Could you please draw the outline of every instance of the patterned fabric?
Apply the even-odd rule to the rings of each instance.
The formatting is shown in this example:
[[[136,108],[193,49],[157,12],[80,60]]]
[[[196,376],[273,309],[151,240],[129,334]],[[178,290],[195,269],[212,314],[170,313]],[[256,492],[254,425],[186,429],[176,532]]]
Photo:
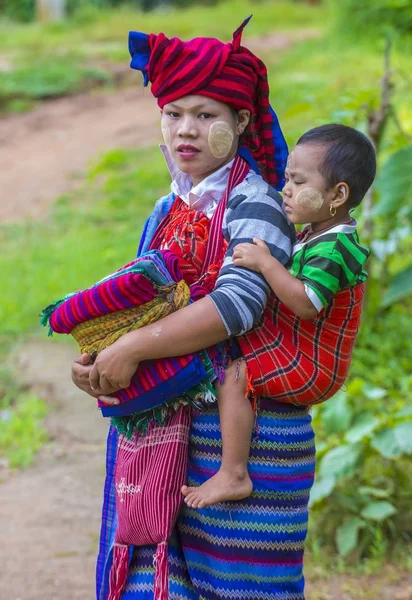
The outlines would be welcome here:
[[[305,409],[261,399],[257,428],[258,435],[253,441],[249,466],[255,490],[254,494],[245,501],[220,505],[199,511],[191,511],[184,506],[177,528],[169,540],[168,556],[170,578],[169,600],[211,600],[218,598],[304,600],[302,568],[303,548],[307,525],[307,504],[314,471],[314,444],[310,417]],[[287,248],[281,247],[289,229],[281,229],[287,222],[275,197],[270,197],[267,186],[258,176],[250,175],[230,193],[223,227],[230,246],[235,238],[241,241],[243,232],[254,238],[264,232],[264,238],[279,241],[278,255],[288,256]],[[188,484],[201,484],[218,470],[221,457],[221,437],[217,410],[207,410],[193,417],[189,446]],[[98,600],[107,600],[115,530],[117,525],[115,480],[117,432],[111,427],[108,438],[107,467],[99,554],[96,571]],[[129,577],[121,600],[154,600],[154,545],[134,549],[129,569]],[[242,284],[250,288],[252,312],[259,314],[259,302],[254,300],[258,279],[235,279],[227,252],[217,283],[222,297],[236,292],[237,286],[246,300],[246,292]],[[147,233],[140,245],[141,249],[148,249],[155,224],[161,222],[162,203],[172,203],[175,198],[167,197],[158,204],[145,229]],[[244,307],[235,299],[232,310],[242,312]],[[257,201],[263,219],[248,218],[255,215]],[[239,269],[243,275],[247,270]]]
[[[146,221],[142,233],[137,252],[137,256],[140,257],[149,250],[150,245],[154,235],[160,223],[164,219],[171,209],[176,199],[176,194],[171,193],[162,197],[156,202],[152,213]]]
[[[276,116],[269,103],[269,88],[266,68],[263,62],[247,49],[241,46],[242,31],[250,19],[246,19],[235,33],[231,43],[225,44],[216,39],[203,37],[184,42],[177,38],[168,39],[163,33],[146,35],[138,32],[129,32],[129,48],[132,58],[131,67],[143,71],[145,86],[149,80],[152,84],[151,90],[161,107],[186,95],[200,94],[224,103],[236,110],[247,109],[252,113],[250,123],[242,138],[242,146],[249,151],[263,178],[279,190],[283,187],[284,177],[287,155],[287,147]]]
[[[356,220],[354,223],[340,225],[308,241],[297,244],[294,249],[289,269],[292,275],[301,280],[305,285],[309,297],[318,310],[326,307],[336,293],[345,288],[366,281],[367,275],[363,268],[371,252],[360,244],[356,228]],[[304,240],[305,229],[302,233]]]
[[[166,286],[182,279],[182,275],[176,257],[169,252],[154,251],[138,258],[98,282],[89,288],[68,294],[62,299],[46,307],[42,313],[44,324],[49,323],[51,332],[67,334],[72,332],[75,327],[88,320],[100,317],[129,308],[139,306],[152,300],[157,296],[158,286]]]
[[[170,600],[304,600],[302,565],[304,543],[307,529],[309,492],[313,482],[315,463],[315,448],[310,416],[304,408],[294,407],[267,399],[262,399],[256,427],[258,434],[253,438],[249,463],[249,471],[254,487],[253,495],[244,501],[220,504],[201,510],[190,509],[184,505],[178,523],[177,530],[169,542]],[[221,438],[217,410],[209,409],[193,417],[190,438],[188,472],[189,485],[200,485],[217,471],[221,458]],[[128,582],[121,600],[153,600],[153,547],[146,546],[135,552],[131,562]],[[103,587],[100,600],[105,598]]]
[[[43,316],[43,324],[49,323],[51,330],[71,334],[79,344],[81,352],[89,352],[92,356],[99,353],[126,333],[155,321],[187,305],[190,299],[190,290],[182,278],[177,259],[171,252],[154,251],[146,254],[84,291],[69,295],[62,301],[57,302],[45,309]],[[145,430],[148,424],[156,415],[166,417],[166,413],[152,413],[160,405],[178,402],[181,394],[188,392],[193,401],[201,395],[213,396],[209,382],[215,378],[212,367],[207,355],[189,354],[175,358],[168,358],[141,362],[128,388],[119,390],[112,395],[120,400],[120,405],[109,406],[97,401],[104,417],[124,417],[137,412],[143,413],[139,419],[139,428]],[[140,303],[139,291],[141,286],[145,304]],[[91,314],[100,315],[90,319]],[[179,279],[176,284],[172,277]],[[146,301],[154,293],[153,299]]]
[[[233,266],[232,254],[234,246],[244,241],[252,242],[253,237],[259,237],[265,241],[274,256],[284,265],[288,263],[296,236],[294,229],[289,223],[283,208],[281,196],[258,175],[250,170],[244,181],[235,187],[229,195],[223,221],[223,236],[229,242],[223,264],[218,276],[215,288],[209,296],[213,302],[226,328],[229,337],[241,334],[251,329],[260,319],[270,291],[269,287],[264,277],[260,274],[244,268]],[[154,232],[175,201],[175,196],[171,194],[156,201],[153,213],[146,222],[138,253],[140,255],[149,249]]]
[[[169,420],[167,426],[153,426],[144,437],[136,435],[129,441],[123,436],[119,436],[115,480],[117,493],[116,502],[118,524],[113,554],[113,563],[110,575],[110,587],[108,600],[120,600],[127,580],[130,546],[137,545],[157,544],[157,551],[155,557],[156,570],[154,582],[154,600],[169,600],[167,542],[174,526],[182,503],[181,488],[186,479],[187,456],[190,421],[190,408],[186,406],[178,409]]]
[[[272,295],[264,312],[260,326],[237,339],[246,362],[248,378],[250,385],[257,396],[270,396],[279,401],[301,405],[308,405],[323,402],[335,394],[342,386],[348,373],[354,344],[360,324],[364,287],[362,283],[352,287],[346,288],[335,295],[327,308],[317,315],[314,319],[306,320],[298,318],[292,311]]]

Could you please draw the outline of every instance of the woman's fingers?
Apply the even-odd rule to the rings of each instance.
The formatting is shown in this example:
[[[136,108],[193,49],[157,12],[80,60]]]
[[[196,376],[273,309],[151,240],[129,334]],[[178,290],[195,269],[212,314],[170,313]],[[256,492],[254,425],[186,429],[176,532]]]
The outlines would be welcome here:
[[[89,375],[89,382],[92,390],[96,390],[100,388],[100,374],[98,368],[97,363],[95,363],[90,370]]]
[[[102,395],[98,397],[98,400],[105,404],[110,405],[117,405],[119,404],[119,400],[115,397],[104,395]]]

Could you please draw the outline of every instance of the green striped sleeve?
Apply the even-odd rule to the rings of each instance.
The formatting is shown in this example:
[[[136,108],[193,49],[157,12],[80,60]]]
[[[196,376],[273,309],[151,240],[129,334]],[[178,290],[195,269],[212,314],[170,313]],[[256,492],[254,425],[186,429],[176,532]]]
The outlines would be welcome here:
[[[369,251],[365,247],[361,246],[356,233],[352,234],[340,233],[329,236],[327,235],[309,242],[299,251],[294,255],[290,270],[299,279],[316,294],[323,306],[327,305],[335,294],[346,287],[355,285],[367,278],[363,267],[369,255]]]

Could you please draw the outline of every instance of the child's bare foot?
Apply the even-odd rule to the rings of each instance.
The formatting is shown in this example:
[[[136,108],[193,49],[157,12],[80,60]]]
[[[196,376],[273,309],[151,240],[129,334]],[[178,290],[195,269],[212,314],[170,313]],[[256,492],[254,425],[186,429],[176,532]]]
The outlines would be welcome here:
[[[224,501],[232,501],[244,499],[252,494],[253,485],[247,472],[245,471],[237,475],[231,472],[219,470],[216,474],[199,487],[194,487],[182,486],[182,492],[185,497],[184,501],[189,507],[196,508],[202,508]]]

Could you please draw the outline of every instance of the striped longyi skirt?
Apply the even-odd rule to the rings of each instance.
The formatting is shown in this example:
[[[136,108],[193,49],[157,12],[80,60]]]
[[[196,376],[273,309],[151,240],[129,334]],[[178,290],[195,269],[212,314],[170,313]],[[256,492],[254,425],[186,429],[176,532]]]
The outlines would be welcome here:
[[[309,492],[313,483],[315,464],[315,449],[311,418],[306,409],[261,398],[256,430],[252,442],[249,464],[249,471],[254,487],[252,496],[243,501],[223,503],[201,510],[195,510],[184,506],[175,532],[169,544],[170,600],[304,600],[303,555],[305,538],[307,532]],[[221,440],[217,410],[209,409],[195,416],[192,423],[188,477],[189,485],[200,485],[219,469],[221,454]],[[130,566],[129,579],[121,600],[153,600],[154,547],[142,547],[135,550]]]

